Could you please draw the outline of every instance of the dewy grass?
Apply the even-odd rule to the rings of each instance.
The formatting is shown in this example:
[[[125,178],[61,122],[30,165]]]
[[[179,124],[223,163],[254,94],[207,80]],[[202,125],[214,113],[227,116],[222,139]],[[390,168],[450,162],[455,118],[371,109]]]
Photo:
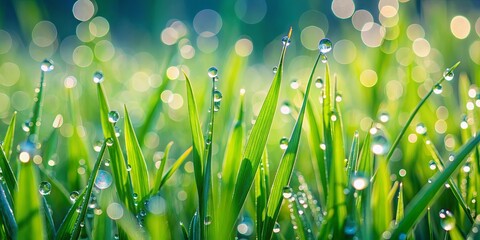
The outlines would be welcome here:
[[[70,84],[66,92],[66,118],[59,114],[53,129],[40,124],[43,111],[47,120],[52,113],[49,105],[44,106],[46,78],[53,69],[53,61],[45,60],[41,65],[41,80],[36,95],[30,120],[22,127],[28,135],[15,152],[14,143],[21,135],[15,128],[25,115],[21,112],[10,115],[0,151],[1,180],[0,185],[0,239],[28,239],[34,232],[36,237],[54,239],[149,239],[255,239],[298,239],[355,238],[369,239],[438,238],[448,234],[453,239],[475,234],[478,223],[473,222],[478,216],[477,191],[480,183],[478,116],[476,101],[480,102],[478,90],[465,76],[460,80],[460,102],[467,110],[457,137],[455,128],[450,126],[443,143],[456,154],[444,162],[446,151],[437,147],[439,136],[418,140],[415,134],[410,135],[408,146],[402,143],[416,117],[429,124],[442,122],[431,116],[422,115],[421,108],[445,80],[450,80],[459,63],[446,70],[444,77],[430,88],[401,126],[395,121],[385,122],[385,127],[372,123],[373,131],[398,132],[389,149],[379,149],[378,134],[355,129],[369,123],[357,123],[350,113],[352,109],[338,99],[338,89],[344,80],[335,76],[337,65],[328,63],[327,57],[333,45],[329,39],[321,39],[319,46],[320,53],[312,66],[303,92],[287,90],[288,101],[298,114],[287,120],[276,114],[284,79],[289,78],[290,62],[284,60],[293,36],[291,30],[283,39],[277,70],[262,103],[249,86],[237,96],[238,75],[257,71],[247,71],[247,60],[229,52],[224,79],[217,79],[217,68],[209,68],[208,73],[213,85],[202,91],[203,77],[197,77],[197,64],[185,63],[185,82],[179,87],[165,74],[142,111],[137,111],[135,104],[115,95],[114,81],[103,83],[103,73],[94,73],[95,93],[85,86],[83,94],[98,97],[97,113],[76,104],[78,96]],[[96,159],[89,151],[93,136],[107,140],[98,146]],[[165,108],[179,95],[188,110]],[[124,106],[124,121],[120,121],[120,114],[110,107],[106,89],[113,96],[112,107]],[[278,148],[278,137],[292,127],[290,138],[281,141],[283,149]],[[438,171],[433,172],[425,159],[434,158]],[[401,150],[403,158],[397,161],[392,158],[394,150]],[[385,108],[397,108],[399,104],[388,101]],[[322,70],[323,82],[313,76]],[[317,61],[322,61],[326,67],[317,70]],[[105,65],[107,77],[113,71]],[[170,56],[165,62],[174,62],[176,58]],[[411,99],[406,99],[406,107],[411,106]],[[439,111],[443,121],[450,121]],[[451,108],[450,117],[458,112]],[[424,218],[428,224],[417,224]],[[428,156],[421,155],[424,147]],[[446,183],[450,191],[443,191]],[[255,121],[249,124],[253,113]],[[200,110],[209,107],[210,112]],[[274,149],[270,142],[277,143]],[[444,209],[439,216],[438,209]]]

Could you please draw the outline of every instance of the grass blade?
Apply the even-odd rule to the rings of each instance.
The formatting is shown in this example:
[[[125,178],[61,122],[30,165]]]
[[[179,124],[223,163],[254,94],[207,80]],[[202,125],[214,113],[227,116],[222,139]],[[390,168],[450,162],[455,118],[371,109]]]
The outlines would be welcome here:
[[[268,160],[267,151],[265,148],[262,158],[262,162],[260,167],[260,171],[257,171],[255,179],[255,195],[256,217],[256,229],[257,233],[261,233],[263,228],[264,221],[266,218],[266,214],[268,195],[268,184],[267,180],[268,170]]]
[[[109,139],[109,138],[113,140],[113,145],[108,148],[109,155],[111,159],[111,167],[115,184],[119,197],[131,212],[136,212],[133,197],[133,191],[131,181],[128,175],[126,163],[120,146],[119,141],[115,134],[114,126],[109,122],[108,118],[109,108],[105,93],[102,84],[98,83],[97,86],[97,92],[99,100],[100,108],[100,115],[102,127],[105,139]]]
[[[388,194],[384,194],[389,192],[391,187],[390,174],[387,163],[384,159],[379,159],[377,175],[374,182],[373,181],[372,205],[371,207],[373,211],[373,226],[375,234],[374,239],[378,239],[381,238],[383,232],[388,229],[389,225],[392,220],[392,205],[388,198]]]
[[[2,172],[2,175],[7,186],[8,186],[9,192],[13,193],[14,192],[15,192],[17,186],[17,182],[15,176],[9,163],[5,152],[1,144],[0,147],[0,168]]]
[[[405,211],[405,216],[393,231],[392,235],[392,239],[397,239],[400,235],[408,233],[424,213],[427,207],[440,193],[444,184],[463,164],[466,161],[467,157],[472,150],[476,148],[480,141],[480,133],[477,133],[475,137],[471,139],[465,144],[462,147],[457,153],[454,158],[455,160],[448,165],[443,172],[436,173],[431,184],[424,186],[415,196],[410,202]]]
[[[404,213],[404,208],[403,191],[403,183],[400,183],[399,188],[397,206],[396,215],[395,224],[397,224],[403,219]]]
[[[286,49],[284,45],[281,55],[277,70],[271,86],[268,92],[257,119],[252,129],[243,154],[235,185],[232,201],[232,214],[233,218],[229,220],[226,226],[227,228],[232,229],[235,219],[239,214],[242,207],[253,182],[257,170],[260,163],[261,159],[271,127],[276,108],[278,101],[283,70],[283,66]],[[288,37],[289,39],[291,35],[291,28]]]
[[[3,183],[0,183],[0,211],[2,222],[6,232],[7,236],[11,239],[16,239],[17,231],[17,225],[16,220],[14,216],[12,207],[11,203],[8,198],[12,196],[7,196],[6,190]]]
[[[16,110],[13,114],[13,115],[8,128],[2,144],[0,144],[2,146],[5,153],[6,159],[9,160],[12,152],[12,149],[15,131],[16,119],[17,113]]]
[[[283,188],[289,184],[293,172],[293,168],[295,163],[301,135],[304,116],[305,116],[306,107],[308,103],[308,99],[310,91],[312,85],[313,75],[321,55],[318,55],[311,72],[306,88],[305,94],[301,108],[286,150],[280,162],[280,164],[274,179],[267,205],[267,214],[262,235],[266,239],[270,239],[280,209],[282,198]]]
[[[57,231],[55,239],[59,240],[64,239],[70,239],[75,225],[75,223],[78,218],[80,214],[77,210],[79,209],[83,199],[85,195],[86,189],[84,189],[80,194],[77,199],[70,208],[67,214],[63,220],[58,230]]]
[[[161,188],[175,172],[184,162],[188,156],[192,151],[193,147],[189,147],[175,162],[171,168],[167,171],[165,175],[162,179],[158,188],[158,192]]]
[[[149,193],[149,185],[150,187],[149,178],[146,162],[139,143],[135,133],[133,127],[128,111],[126,106],[124,106],[125,118],[124,133],[125,131],[125,140],[127,159],[131,167],[130,175],[134,191],[137,195],[140,203],[143,202]]]
[[[89,179],[85,193],[83,198],[78,198],[77,201],[81,201],[82,203],[80,207],[80,212],[77,217],[75,223],[71,237],[71,239],[78,239],[82,228],[81,224],[83,223],[88,207],[88,203],[89,203],[96,177],[101,164],[107,143],[108,139],[103,142],[101,149],[99,153],[92,172]]]
[[[400,142],[400,141],[408,128],[410,124],[413,120],[417,113],[426,101],[433,93],[436,86],[442,83],[445,79],[443,76],[437,83],[433,85],[429,92],[425,95],[417,105],[410,115],[408,119],[398,135],[397,136],[389,150],[386,156],[386,161],[388,162],[392,156],[394,151]],[[451,67],[449,72],[453,72],[458,66],[461,62],[458,62]]]
[[[166,162],[168,159],[170,150],[173,144],[172,140],[171,142],[168,143],[165,149],[164,154],[161,160],[160,165],[157,171],[153,188],[151,190],[151,194],[149,195],[154,195],[156,192],[160,190],[160,186],[162,181],[163,174],[166,163]]]

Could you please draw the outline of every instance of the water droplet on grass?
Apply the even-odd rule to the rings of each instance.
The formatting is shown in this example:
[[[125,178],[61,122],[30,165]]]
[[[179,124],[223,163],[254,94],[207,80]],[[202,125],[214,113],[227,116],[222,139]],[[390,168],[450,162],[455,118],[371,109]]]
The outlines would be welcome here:
[[[452,72],[450,68],[446,68],[446,69],[443,74],[444,79],[448,81],[449,81],[453,80],[454,76],[454,72],[453,71]]]
[[[320,89],[321,88],[323,87],[323,79],[319,77],[318,77],[315,82],[315,86]]]
[[[431,170],[435,170],[437,166],[436,165],[435,161],[434,160],[430,160],[429,163],[429,167]]]
[[[279,233],[280,231],[280,225],[277,221],[274,226],[273,231],[275,233]]]
[[[40,194],[45,195],[49,195],[51,192],[51,185],[50,183],[46,181],[42,181],[39,186],[39,190]]]
[[[113,146],[114,142],[113,138],[107,138],[106,141],[106,145],[109,146]]]
[[[283,137],[281,138],[279,144],[280,142],[280,148],[283,150],[287,149],[289,141],[288,140],[286,137]]]
[[[222,97],[222,93],[218,90],[215,90],[213,93],[213,98],[214,102],[219,102],[221,101],[223,96]]]
[[[390,144],[388,140],[384,134],[382,130],[378,129],[377,130],[373,135],[372,138],[372,142],[371,149],[374,154],[379,155],[384,155],[388,150],[390,146]]]
[[[93,148],[95,152],[100,152],[103,142],[101,140],[97,140],[94,144]]]
[[[359,174],[356,174],[356,175],[352,177],[352,179],[351,183],[353,187],[357,190],[362,190],[366,188],[368,186],[369,182],[367,178]]]
[[[441,94],[443,91],[443,86],[440,84],[436,84],[433,90],[434,93],[437,94]]]
[[[280,112],[285,115],[287,115],[291,113],[291,109],[290,104],[288,101],[284,101],[280,108]]]
[[[208,71],[208,75],[210,78],[214,78],[217,77],[218,73],[218,69],[215,67],[213,66],[209,68]]]
[[[283,188],[283,192],[282,194],[285,199],[287,199],[291,198],[293,194],[292,192],[292,188],[290,186],[286,186],[284,187]]]
[[[277,66],[274,66],[272,70],[274,74],[276,74],[278,69]]]
[[[103,82],[104,78],[104,76],[102,72],[98,71],[94,73],[93,78],[94,83],[98,83],[96,84]]]
[[[291,41],[291,40],[288,36],[284,36],[282,39],[282,43],[283,45],[288,47],[290,45]]]
[[[326,54],[321,53],[320,59],[322,63],[327,63],[328,60]]]
[[[422,135],[426,135],[427,131],[427,130],[426,126],[422,123],[418,123],[416,127],[416,133]]]
[[[218,102],[214,102],[214,112],[218,112],[220,109],[221,103],[219,100]]]
[[[320,40],[318,47],[318,48],[322,54],[324,54],[330,52],[332,49],[332,42],[327,38],[323,38],[325,39]]]
[[[357,226],[354,220],[347,219],[345,224],[344,231],[345,235],[350,236],[354,236],[356,234],[357,230]]]
[[[455,228],[455,225],[456,221],[454,216],[449,210],[443,209],[439,211],[440,221],[442,227],[445,231],[449,231]]]
[[[95,180],[95,186],[100,189],[105,189],[109,187],[112,183],[113,179],[110,173],[106,171],[102,170],[99,170],[97,176]]]
[[[108,118],[109,122],[114,123],[118,122],[118,121],[120,117],[119,113],[116,111],[110,111],[108,114]]]
[[[205,216],[204,223],[206,225],[210,225],[212,223],[212,219],[211,216],[207,216],[209,215]]]
[[[132,168],[131,165],[127,165],[126,169],[127,171],[131,171]]]
[[[292,80],[290,83],[290,87],[293,89],[298,89],[300,85],[296,79]]]
[[[379,115],[379,120],[383,123],[384,123],[388,122],[390,117],[388,113],[384,112]]]
[[[46,59],[42,61],[41,66],[41,70],[44,72],[49,72],[53,70],[54,68],[54,64],[52,60]]]
[[[79,195],[80,195],[78,191],[74,191],[72,192],[71,192],[69,196],[71,201],[74,202],[78,199]]]

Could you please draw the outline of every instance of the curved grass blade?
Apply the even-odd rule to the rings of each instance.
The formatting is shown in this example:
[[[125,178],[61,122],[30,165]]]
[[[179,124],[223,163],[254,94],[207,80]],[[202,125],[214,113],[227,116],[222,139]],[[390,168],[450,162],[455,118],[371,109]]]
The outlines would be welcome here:
[[[126,163],[120,146],[119,141],[115,134],[114,126],[109,122],[108,118],[109,108],[105,93],[103,86],[99,83],[97,86],[97,92],[99,100],[100,110],[100,115],[102,127],[105,139],[109,139],[109,138],[113,140],[113,145],[108,148],[109,155],[111,159],[111,167],[115,184],[119,197],[131,212],[136,212],[133,196],[133,192],[131,180],[128,175]]]
[[[150,185],[148,172],[144,156],[142,152],[141,148],[135,133],[133,127],[126,105],[124,105],[125,121],[124,129],[125,135],[125,140],[127,159],[131,167],[130,176],[134,192],[138,195],[139,202],[143,202],[149,193],[149,187]]]
[[[6,154],[1,144],[0,146],[0,168],[2,172],[2,175],[6,184],[8,187],[10,193],[12,193],[16,190],[17,184],[17,182],[14,174],[7,159]]]
[[[18,226],[18,232],[17,239],[29,239],[32,237],[32,233],[35,233],[35,237],[42,239],[46,237],[46,232],[40,198],[41,196],[38,189],[38,176],[34,164],[31,159],[28,163],[20,163],[20,170],[18,182],[18,190],[15,195],[15,216]]]
[[[103,142],[103,143],[99,153],[93,169],[88,182],[84,197],[80,198],[76,201],[82,201],[82,203],[80,207],[80,212],[77,217],[75,223],[71,237],[71,239],[78,239],[82,228],[82,224],[86,215],[86,214],[88,207],[88,203],[89,203],[96,177],[102,161],[106,146],[108,139]]]
[[[437,83],[433,85],[429,92],[425,95],[417,105],[410,115],[404,126],[401,130],[400,132],[397,136],[389,150],[386,156],[386,159],[387,163],[388,163],[393,154],[394,151],[400,142],[400,141],[411,123],[419,110],[430,96],[431,95],[432,95],[436,87],[437,86],[441,84],[445,79],[443,76]],[[461,62],[458,62],[451,67],[450,68],[449,73],[451,73],[457,68],[460,63]]]
[[[417,222],[424,214],[427,207],[442,191],[443,186],[448,180],[465,162],[469,154],[473,149],[477,148],[480,141],[480,132],[461,147],[461,148],[455,155],[455,160],[448,165],[443,172],[437,172],[433,178],[432,183],[425,186],[420,190],[410,202],[405,211],[405,215],[404,217],[393,231],[392,235],[392,239],[397,239],[400,235],[408,233]]]
[[[267,181],[268,173],[268,161],[267,150],[265,149],[263,154],[261,166],[259,171],[257,171],[255,179],[255,195],[256,217],[256,231],[260,234],[262,231],[263,225],[266,218],[266,212],[268,196],[268,179]]]
[[[275,176],[267,204],[267,214],[262,233],[263,239],[270,239],[272,234],[276,219],[277,219],[282,201],[283,188],[289,184],[293,172],[293,168],[295,164],[298,149],[302,130],[302,127],[309,95],[315,70],[321,55],[319,54],[313,66],[306,88],[305,94],[301,108],[286,150],[285,151],[280,162],[279,167]]]
[[[184,72],[186,81],[187,95],[188,106],[190,127],[191,127],[193,146],[193,157],[194,171],[197,189],[199,203],[199,207],[198,212],[200,218],[203,219],[205,215],[206,207],[203,203],[205,199],[204,192],[204,183],[205,171],[204,166],[205,156],[203,155],[205,151],[205,142],[203,134],[202,134],[195,100],[191,84],[189,79]],[[204,221],[195,221],[195,223],[200,224],[200,235],[203,235],[203,225]]]
[[[167,171],[165,175],[162,179],[158,188],[159,191],[161,188],[175,172],[184,162],[188,156],[192,151],[193,147],[189,147],[176,161],[171,168]]]
[[[73,203],[64,219],[63,220],[58,230],[57,231],[55,239],[59,240],[63,240],[70,239],[75,225],[75,223],[78,218],[80,214],[77,210],[79,209],[83,199],[85,195],[86,189],[84,189],[80,194],[78,197],[78,200]]]
[[[45,197],[44,196],[40,199],[42,200],[42,205],[44,216],[45,225],[46,229],[47,237],[49,239],[54,239],[56,234],[55,232],[55,228],[52,214],[51,213],[49,210],[48,204]]]
[[[12,148],[13,144],[15,129],[17,112],[15,111],[13,114],[13,115],[6,133],[2,144],[0,144],[2,146],[5,153],[6,159],[9,160],[12,152]]]
[[[396,215],[395,224],[397,224],[403,219],[404,213],[404,208],[403,191],[403,183],[400,183],[399,188],[397,206]]]
[[[166,163],[166,162],[168,159],[170,150],[173,144],[173,141],[172,141],[168,143],[165,149],[164,154],[161,160],[160,165],[156,173],[155,181],[153,187],[150,192],[151,192],[150,195],[155,195],[153,194],[160,190],[160,186],[162,181],[163,174]]]
[[[180,222],[180,226],[182,231],[182,235],[184,240],[188,240],[189,239],[188,236],[188,232],[184,224],[182,223],[184,222]]]
[[[8,198],[11,198],[11,196],[7,195],[6,190],[3,183],[0,183],[0,212],[2,221],[5,228],[5,231],[9,239],[16,239],[17,231],[17,225],[16,220],[14,216],[12,207],[11,203]]]
[[[257,169],[260,164],[262,154],[264,150],[274,117],[279,95],[283,71],[284,58],[286,53],[286,46],[283,46],[277,70],[272,83],[260,111],[247,142],[242,158],[239,170],[237,176],[232,201],[232,214],[233,218],[228,219],[226,227],[233,230],[233,225],[236,217],[238,217],[255,177]],[[291,27],[287,38],[290,38],[292,30]]]

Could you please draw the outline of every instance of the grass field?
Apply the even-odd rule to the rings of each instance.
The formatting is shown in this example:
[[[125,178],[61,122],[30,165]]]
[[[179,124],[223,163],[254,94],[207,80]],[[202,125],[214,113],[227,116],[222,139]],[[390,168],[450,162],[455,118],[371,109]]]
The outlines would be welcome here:
[[[277,2],[239,0],[231,3],[197,3],[180,1],[177,5],[152,1],[118,4],[85,0],[50,5],[37,1],[7,1],[0,13],[0,238],[5,239],[379,239],[479,239],[480,209],[477,198],[480,181],[480,17],[480,6],[477,2],[383,0],[370,3],[336,0],[324,4]]]

